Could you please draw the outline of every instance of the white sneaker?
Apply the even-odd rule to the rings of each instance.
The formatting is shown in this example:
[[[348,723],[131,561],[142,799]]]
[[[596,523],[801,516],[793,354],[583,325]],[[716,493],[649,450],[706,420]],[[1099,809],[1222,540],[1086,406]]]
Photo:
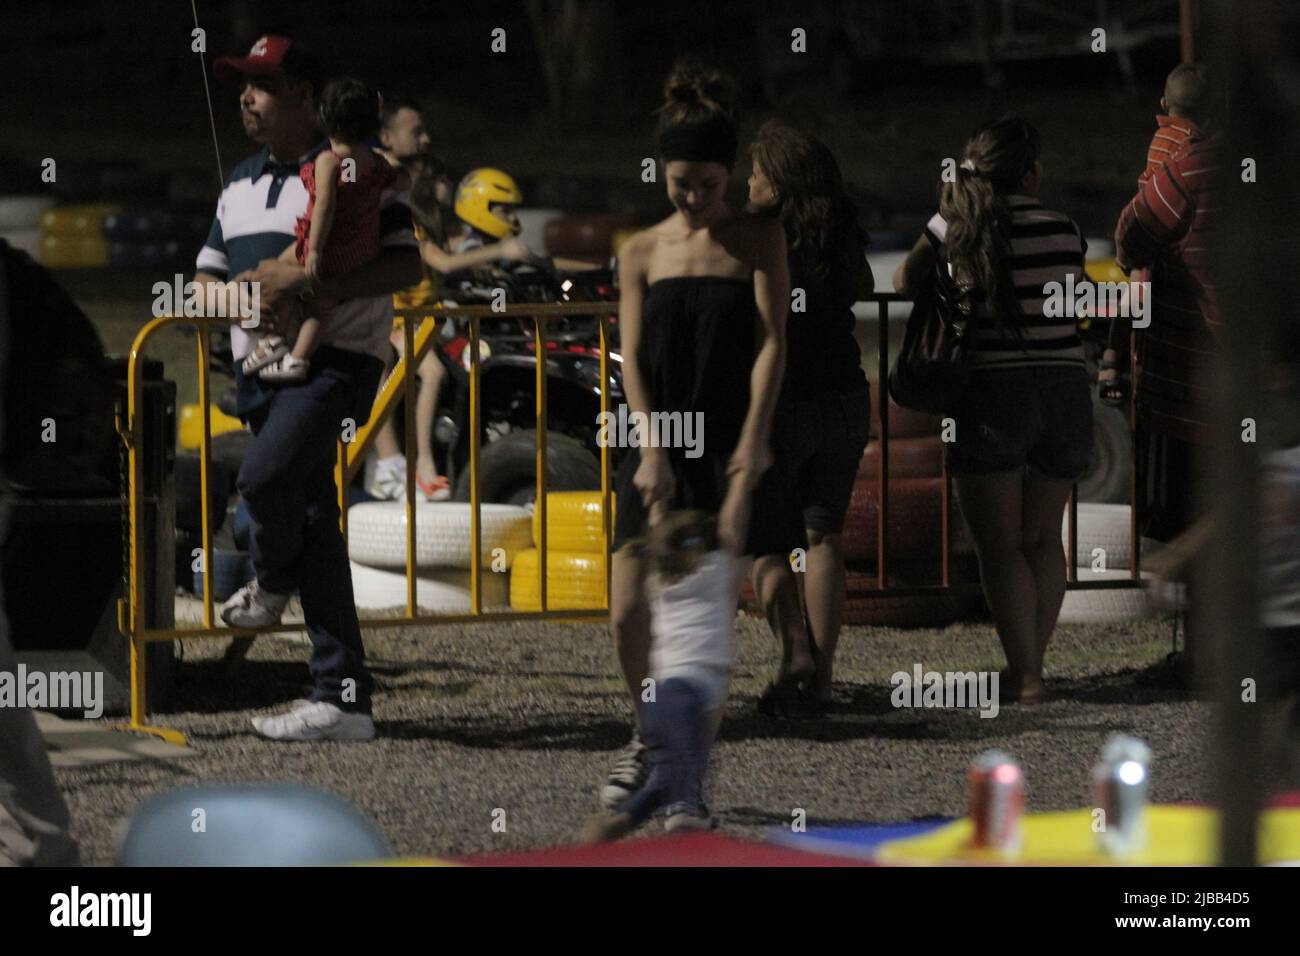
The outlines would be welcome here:
[[[261,735],[270,739],[292,741],[330,740],[341,741],[370,741],[376,734],[372,716],[362,713],[346,712],[331,702],[310,702],[282,714],[252,718],[253,726]]]
[[[405,463],[403,459],[399,465],[376,464],[372,472],[364,483],[364,489],[373,499],[403,501],[406,495],[405,472]]]
[[[220,614],[223,621],[232,628],[251,629],[271,626],[279,624],[291,595],[278,595],[260,588],[258,582],[254,580],[237,591],[222,605]]]

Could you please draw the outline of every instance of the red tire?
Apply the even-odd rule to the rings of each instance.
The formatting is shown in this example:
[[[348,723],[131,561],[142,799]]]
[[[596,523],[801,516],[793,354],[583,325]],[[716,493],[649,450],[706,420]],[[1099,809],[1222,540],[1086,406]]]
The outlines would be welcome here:
[[[982,599],[974,595],[963,595],[942,591],[922,595],[891,595],[887,593],[872,597],[852,596],[846,600],[843,620],[846,625],[937,628],[944,627],[961,620],[977,616],[981,613]]]
[[[941,417],[933,414],[906,409],[894,403],[891,398],[888,411],[890,436],[900,438],[934,436],[938,436],[941,430]],[[871,406],[872,414],[871,437],[876,438],[880,433],[880,390],[877,382],[871,382]]]
[[[942,478],[908,478],[889,481],[889,556],[891,560],[919,559],[938,562],[941,552],[942,508]],[[879,515],[879,492],[877,480],[859,480],[855,482],[845,522],[842,542],[845,559],[850,562],[875,561]]]
[[[929,478],[942,476],[943,444],[938,437],[896,438],[891,436],[889,443],[889,475],[891,479],[908,478]],[[866,445],[857,474],[858,479],[877,479],[880,473],[881,446],[878,438]]]

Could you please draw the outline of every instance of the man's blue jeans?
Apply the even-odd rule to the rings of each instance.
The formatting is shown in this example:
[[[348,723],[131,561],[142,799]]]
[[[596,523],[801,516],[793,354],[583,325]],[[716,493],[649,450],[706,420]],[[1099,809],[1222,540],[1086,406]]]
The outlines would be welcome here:
[[[357,428],[367,421],[384,365],[377,358],[323,346],[313,356],[309,381],[277,388],[268,404],[254,411],[249,419],[255,436],[244,458],[238,478],[238,489],[251,514],[251,550],[260,588],[279,595],[299,592],[313,652],[309,666],[316,688],[311,700],[331,702],[346,710],[370,713],[372,680],[364,665],[364,653],[353,594],[348,556],[339,525],[338,497],[334,479],[338,442],[351,418]]]

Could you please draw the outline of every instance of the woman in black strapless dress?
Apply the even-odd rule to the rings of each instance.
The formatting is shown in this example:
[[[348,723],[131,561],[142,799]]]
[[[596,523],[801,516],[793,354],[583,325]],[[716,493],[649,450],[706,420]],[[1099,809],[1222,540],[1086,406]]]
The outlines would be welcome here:
[[[703,423],[703,434],[681,431],[685,447],[638,447],[631,450],[616,476],[617,507],[611,583],[610,626],[635,712],[649,668],[650,622],[643,561],[625,546],[670,508],[692,508],[717,513],[720,543],[737,557],[746,551],[751,495],[772,460],[768,439],[785,360],[784,326],[789,297],[785,237],[778,222],[730,208],[723,198],[739,144],[733,110],[735,84],[723,74],[680,64],[669,78],[659,124],[660,172],[676,211],[668,219],[629,238],[620,249],[620,332],[627,403],[631,413],[678,413],[683,425]],[[617,761],[600,796],[607,807],[615,807],[642,787],[649,772],[646,752],[637,733]]]

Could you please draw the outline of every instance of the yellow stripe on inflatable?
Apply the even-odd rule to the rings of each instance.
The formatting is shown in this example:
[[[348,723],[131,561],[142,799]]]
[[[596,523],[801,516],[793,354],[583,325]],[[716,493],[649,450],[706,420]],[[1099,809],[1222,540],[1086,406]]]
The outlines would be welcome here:
[[[973,827],[967,817],[922,835],[888,842],[877,850],[878,862],[899,865],[959,865],[964,864],[1206,866],[1217,864],[1217,810],[1209,807],[1153,805],[1147,811],[1148,841],[1144,849],[1124,858],[1111,857],[1100,850],[1093,828],[1093,809],[1027,815],[1024,819],[1024,846],[1014,857],[969,847]],[[1264,810],[1260,819],[1258,856],[1262,863],[1300,862],[1300,808]]]

